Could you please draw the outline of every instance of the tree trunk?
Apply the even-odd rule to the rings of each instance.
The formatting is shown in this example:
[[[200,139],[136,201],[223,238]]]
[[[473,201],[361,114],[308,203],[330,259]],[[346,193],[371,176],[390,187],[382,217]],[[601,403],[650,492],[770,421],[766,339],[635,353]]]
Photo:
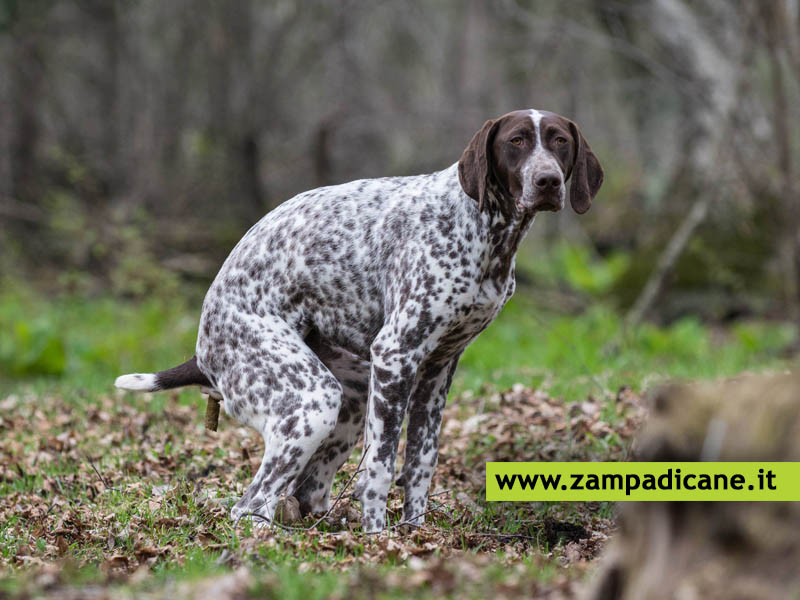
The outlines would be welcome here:
[[[39,178],[37,171],[37,151],[40,129],[38,114],[44,79],[44,70],[40,36],[32,32],[19,36],[13,43],[11,66],[11,96],[13,119],[16,125],[12,134],[10,153],[11,157],[11,196],[21,202],[34,202],[38,197]]]
[[[737,69],[737,56],[732,56],[716,46],[700,25],[696,16],[682,0],[653,0],[651,21],[654,35],[683,66],[687,87],[683,92],[692,99],[686,115],[697,134],[693,142],[680,151],[690,153],[687,176],[701,192],[697,198],[686,199],[692,204],[686,216],[660,255],[655,268],[624,320],[628,328],[638,325],[657,299],[666,281],[696,229],[706,218],[709,206],[721,193],[719,180],[724,177],[725,166],[721,159],[742,83],[741,68]],[[746,62],[748,48],[740,54]]]
[[[776,149],[779,177],[779,187],[782,198],[783,212],[785,219],[785,246],[789,251],[791,268],[786,280],[790,290],[792,317],[798,328],[798,340],[800,340],[800,197],[798,197],[797,178],[793,156],[793,125],[790,112],[784,66],[782,58],[783,53],[791,61],[792,54],[791,31],[788,25],[788,13],[784,2],[776,1],[762,4],[763,33],[769,56],[772,93],[772,127]]]

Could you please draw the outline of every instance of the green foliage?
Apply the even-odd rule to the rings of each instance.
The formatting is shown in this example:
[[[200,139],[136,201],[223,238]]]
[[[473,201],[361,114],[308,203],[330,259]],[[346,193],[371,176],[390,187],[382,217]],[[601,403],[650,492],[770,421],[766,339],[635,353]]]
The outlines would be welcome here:
[[[533,261],[527,261],[521,266],[539,281],[564,287],[582,293],[594,296],[600,296],[608,293],[627,269],[630,263],[630,255],[620,252],[614,252],[604,257],[593,255],[588,247],[560,242],[548,254],[546,258]]]
[[[642,386],[652,377],[709,377],[734,374],[743,370],[779,366],[779,352],[792,341],[793,328],[785,323],[743,322],[726,330],[714,329],[688,317],[665,328],[646,323],[625,336],[620,315],[601,303],[580,315],[572,316],[544,310],[521,288],[498,318],[463,354],[454,385],[454,393],[488,387],[502,389],[517,383],[535,387],[543,386],[569,400],[579,400],[587,394],[610,393],[622,385]],[[15,379],[39,375],[60,377],[65,384],[78,383],[83,387],[93,384],[106,389],[117,374],[135,371],[154,371],[174,365],[193,354],[201,302],[199,297],[156,296],[130,302],[106,297],[90,299],[73,295],[49,300],[17,286],[5,285],[0,297],[0,376]],[[614,267],[607,260],[603,266],[589,268],[589,287],[600,289]],[[585,254],[566,251],[563,256],[584,256],[574,260],[586,267]]]
[[[0,316],[0,327],[5,333],[0,339],[0,370],[13,376],[44,375],[62,375],[66,366],[66,354],[63,341],[55,332],[48,315],[28,321],[11,318],[4,311]]]
[[[154,370],[178,363],[193,353],[196,336],[198,308],[194,316],[181,297],[170,298],[154,297],[135,302],[126,302],[107,297],[92,299],[75,296],[66,296],[56,299],[43,298],[23,288],[5,283],[0,294],[0,379],[41,375],[62,377],[65,381],[80,382],[83,386],[92,381],[108,383],[117,373],[138,370]]]
[[[629,255],[619,252],[615,252],[604,258],[596,258],[592,259],[587,248],[583,246],[569,245],[564,244],[559,247],[566,280],[574,289],[596,295],[607,293],[627,267],[629,263]]]
[[[703,378],[734,374],[745,370],[780,366],[780,351],[792,342],[794,330],[789,324],[748,322],[735,325],[729,330],[715,330],[692,318],[682,319],[667,327],[645,324],[624,336],[621,316],[607,306],[596,305],[580,316],[566,316],[544,310],[519,293],[509,303],[500,316],[465,352],[461,360],[454,390],[477,389],[486,384],[501,390],[515,383],[536,387],[546,385],[553,394],[562,395],[568,400],[578,400],[588,394],[611,393],[623,385],[644,386],[650,378]]]

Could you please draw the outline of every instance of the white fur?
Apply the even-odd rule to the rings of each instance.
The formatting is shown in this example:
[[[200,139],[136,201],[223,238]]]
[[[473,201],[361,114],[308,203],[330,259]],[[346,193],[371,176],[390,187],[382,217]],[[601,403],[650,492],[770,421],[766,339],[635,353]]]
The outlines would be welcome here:
[[[144,374],[140,374],[130,374],[119,376],[115,381],[115,386],[121,389],[131,391],[153,391],[157,390],[156,375],[152,373]]]
[[[536,148],[539,149],[541,148],[541,141],[540,122],[543,115],[539,111],[534,109],[530,109],[531,117],[532,121],[533,121],[536,134]]]

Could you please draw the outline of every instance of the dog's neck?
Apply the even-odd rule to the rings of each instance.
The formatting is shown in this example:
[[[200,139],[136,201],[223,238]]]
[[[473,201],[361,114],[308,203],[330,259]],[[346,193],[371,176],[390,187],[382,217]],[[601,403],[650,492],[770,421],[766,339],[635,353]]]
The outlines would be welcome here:
[[[533,223],[535,216],[535,211],[529,210],[519,210],[515,202],[506,202],[496,194],[495,190],[487,190],[490,202],[487,212],[488,244],[491,258],[488,276],[500,285],[506,282],[514,265],[514,259],[522,241]],[[501,203],[512,208],[505,211],[499,210]]]

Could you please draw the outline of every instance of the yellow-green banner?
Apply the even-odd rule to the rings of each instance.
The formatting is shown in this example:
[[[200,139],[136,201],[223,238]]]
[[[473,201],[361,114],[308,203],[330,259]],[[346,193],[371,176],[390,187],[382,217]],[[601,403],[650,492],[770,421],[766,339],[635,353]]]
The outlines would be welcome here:
[[[800,501],[800,462],[512,462],[488,462],[486,466],[486,501]]]

